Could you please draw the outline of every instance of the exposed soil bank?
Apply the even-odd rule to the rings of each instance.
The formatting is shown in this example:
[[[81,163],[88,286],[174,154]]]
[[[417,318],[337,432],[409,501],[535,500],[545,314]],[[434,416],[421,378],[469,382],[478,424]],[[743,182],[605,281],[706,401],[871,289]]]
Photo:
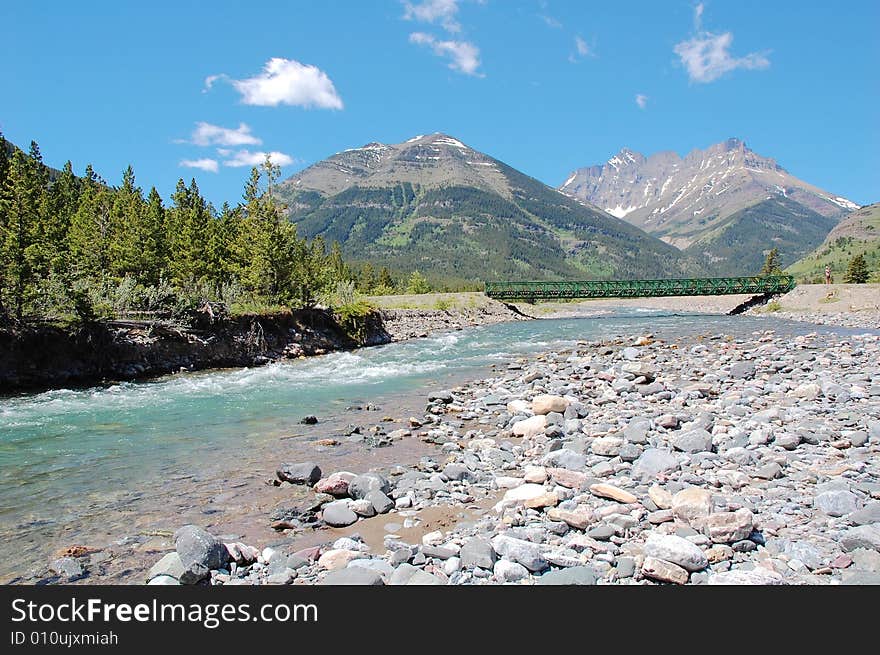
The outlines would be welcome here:
[[[68,329],[51,326],[37,326],[13,330],[0,330],[0,394],[24,390],[38,390],[153,377],[170,373],[214,368],[259,366],[273,361],[383,344],[432,333],[523,318],[502,304],[493,302],[480,307],[449,310],[379,310],[366,318],[363,342],[358,342],[346,333],[330,312],[316,309],[261,316],[243,316],[194,329],[171,327],[155,323],[108,322]]]
[[[758,315],[772,310],[774,317],[827,325],[833,325],[857,328],[876,329],[880,326],[880,284],[839,284],[825,285],[799,285],[789,293],[780,297],[774,305],[750,310],[750,314]]]

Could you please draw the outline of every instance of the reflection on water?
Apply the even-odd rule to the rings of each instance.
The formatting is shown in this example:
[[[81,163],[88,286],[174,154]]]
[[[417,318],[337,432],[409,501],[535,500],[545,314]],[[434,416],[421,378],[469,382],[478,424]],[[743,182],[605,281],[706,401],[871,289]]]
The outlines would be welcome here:
[[[248,469],[280,435],[298,432],[300,418],[307,414],[342,417],[345,406],[418,393],[484,372],[488,366],[520,355],[572,345],[577,341],[632,336],[650,332],[666,338],[697,333],[726,333],[743,335],[766,328],[792,334],[820,331],[844,333],[848,330],[747,317],[665,315],[655,311],[631,310],[626,314],[603,318],[530,321],[495,325],[395,344],[267,365],[259,368],[211,371],[172,375],[152,381],[76,390],[63,389],[0,399],[0,561],[6,570],[28,551],[32,561],[42,541],[64,529],[81,532],[91,523],[118,526],[120,517],[136,506],[141,514],[176,512],[186,505],[195,485],[204,485]]]

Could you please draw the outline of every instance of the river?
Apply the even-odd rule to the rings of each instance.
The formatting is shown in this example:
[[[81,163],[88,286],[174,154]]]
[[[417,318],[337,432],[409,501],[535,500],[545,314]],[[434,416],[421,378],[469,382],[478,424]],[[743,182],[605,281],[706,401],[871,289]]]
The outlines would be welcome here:
[[[505,365],[514,357],[575,345],[576,341],[628,337],[649,333],[668,339],[696,334],[745,336],[768,328],[786,336],[826,331],[841,334],[865,332],[755,317],[684,315],[632,309],[608,317],[585,319],[551,319],[505,323],[360,350],[271,364],[258,368],[210,371],[172,375],[153,380],[82,389],[67,389],[0,398],[0,581],[45,566],[52,550],[74,542],[100,546],[100,540],[125,541],[132,533],[149,533],[150,529],[172,529],[186,519],[196,520],[204,500],[234,489],[245,495],[278,464],[279,439],[306,432],[313,438],[332,436],[354,420],[348,406],[375,403],[397,418],[406,410],[419,412],[428,391],[489,374],[492,365]],[[320,424],[308,431],[298,421],[309,413],[319,416]],[[286,440],[285,456],[296,456],[297,436]],[[367,421],[361,412],[355,422]]]

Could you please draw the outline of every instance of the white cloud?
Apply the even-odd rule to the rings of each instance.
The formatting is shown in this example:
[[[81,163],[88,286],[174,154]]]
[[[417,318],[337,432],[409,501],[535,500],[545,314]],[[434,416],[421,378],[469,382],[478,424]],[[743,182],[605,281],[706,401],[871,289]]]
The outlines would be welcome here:
[[[540,14],[539,16],[547,26],[556,29],[560,29],[564,26],[560,21],[551,16],[543,14]]]
[[[643,110],[646,109],[648,98],[648,96],[641,94],[637,94],[635,97],[635,101],[639,108]]]
[[[248,105],[265,106],[291,105],[312,108],[343,109],[343,103],[328,75],[315,66],[303,64],[297,61],[276,57],[266,62],[261,73],[253,77],[240,80],[232,79],[223,74],[209,76],[205,81],[205,89],[209,90],[217,80],[226,80],[241,94],[243,103]]]
[[[202,93],[206,93],[211,90],[214,84],[219,80],[228,80],[228,76],[224,74],[217,74],[215,75],[211,75],[205,78]]]
[[[195,168],[210,172],[217,173],[219,169],[217,160],[209,158],[200,158],[202,159],[190,160],[185,159],[179,162],[180,167]]]
[[[575,45],[577,52],[580,56],[586,56],[591,54],[591,50],[585,40],[579,36],[575,36]]]
[[[704,4],[701,2],[695,6],[694,11],[694,28],[696,32],[702,31],[702,17],[705,8]]]
[[[456,19],[459,8],[458,4],[459,0],[424,0],[418,3],[414,3],[404,0],[404,19],[424,22],[432,24],[439,21],[445,30],[451,33],[457,33],[461,31],[461,26]]]
[[[480,65],[479,48],[472,43],[461,41],[441,41],[432,35],[420,32],[411,33],[409,39],[411,43],[429,46],[436,56],[447,57],[451,60],[447,67],[465,74],[480,77],[485,76],[477,71]]]
[[[229,167],[249,167],[258,166],[264,163],[266,158],[267,154],[274,165],[281,166],[285,166],[294,163],[294,158],[284,153],[273,151],[268,153],[260,151],[256,152],[251,152],[245,149],[233,153],[230,159],[224,160],[223,165]]]
[[[227,146],[260,145],[263,141],[251,133],[251,128],[244,123],[240,123],[237,129],[226,128],[205,122],[196,122],[196,128],[192,134],[190,143],[201,146],[209,146],[214,145]]]
[[[694,10],[694,24],[697,32],[694,37],[674,45],[674,52],[678,55],[692,82],[705,83],[712,82],[726,73],[737,69],[754,70],[766,69],[771,65],[764,53],[751,53],[741,57],[731,55],[730,50],[733,40],[733,34],[729,32],[717,34],[702,30],[702,18],[704,11],[704,3],[698,3]]]

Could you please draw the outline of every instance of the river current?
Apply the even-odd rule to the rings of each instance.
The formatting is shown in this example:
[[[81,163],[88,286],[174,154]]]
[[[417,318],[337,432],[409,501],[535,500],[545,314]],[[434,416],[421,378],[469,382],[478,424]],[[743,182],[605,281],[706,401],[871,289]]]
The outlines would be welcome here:
[[[0,581],[45,562],[52,548],[98,534],[123,539],[128,532],[171,523],[188,494],[223,492],[224,484],[270,455],[279,438],[301,431],[300,418],[311,413],[319,417],[325,431],[349,421],[348,406],[377,402],[388,414],[409,403],[417,408],[429,391],[489,374],[492,365],[505,366],[512,358],[572,346],[579,340],[629,338],[650,332],[664,339],[705,334],[744,336],[770,329],[785,335],[825,332],[844,334],[863,332],[759,317],[686,315],[632,309],[599,318],[553,319],[505,323],[370,348],[272,364],[257,368],[216,370],[170,375],[154,380],[80,389],[65,389],[0,398]],[[250,484],[246,477],[237,484]]]

